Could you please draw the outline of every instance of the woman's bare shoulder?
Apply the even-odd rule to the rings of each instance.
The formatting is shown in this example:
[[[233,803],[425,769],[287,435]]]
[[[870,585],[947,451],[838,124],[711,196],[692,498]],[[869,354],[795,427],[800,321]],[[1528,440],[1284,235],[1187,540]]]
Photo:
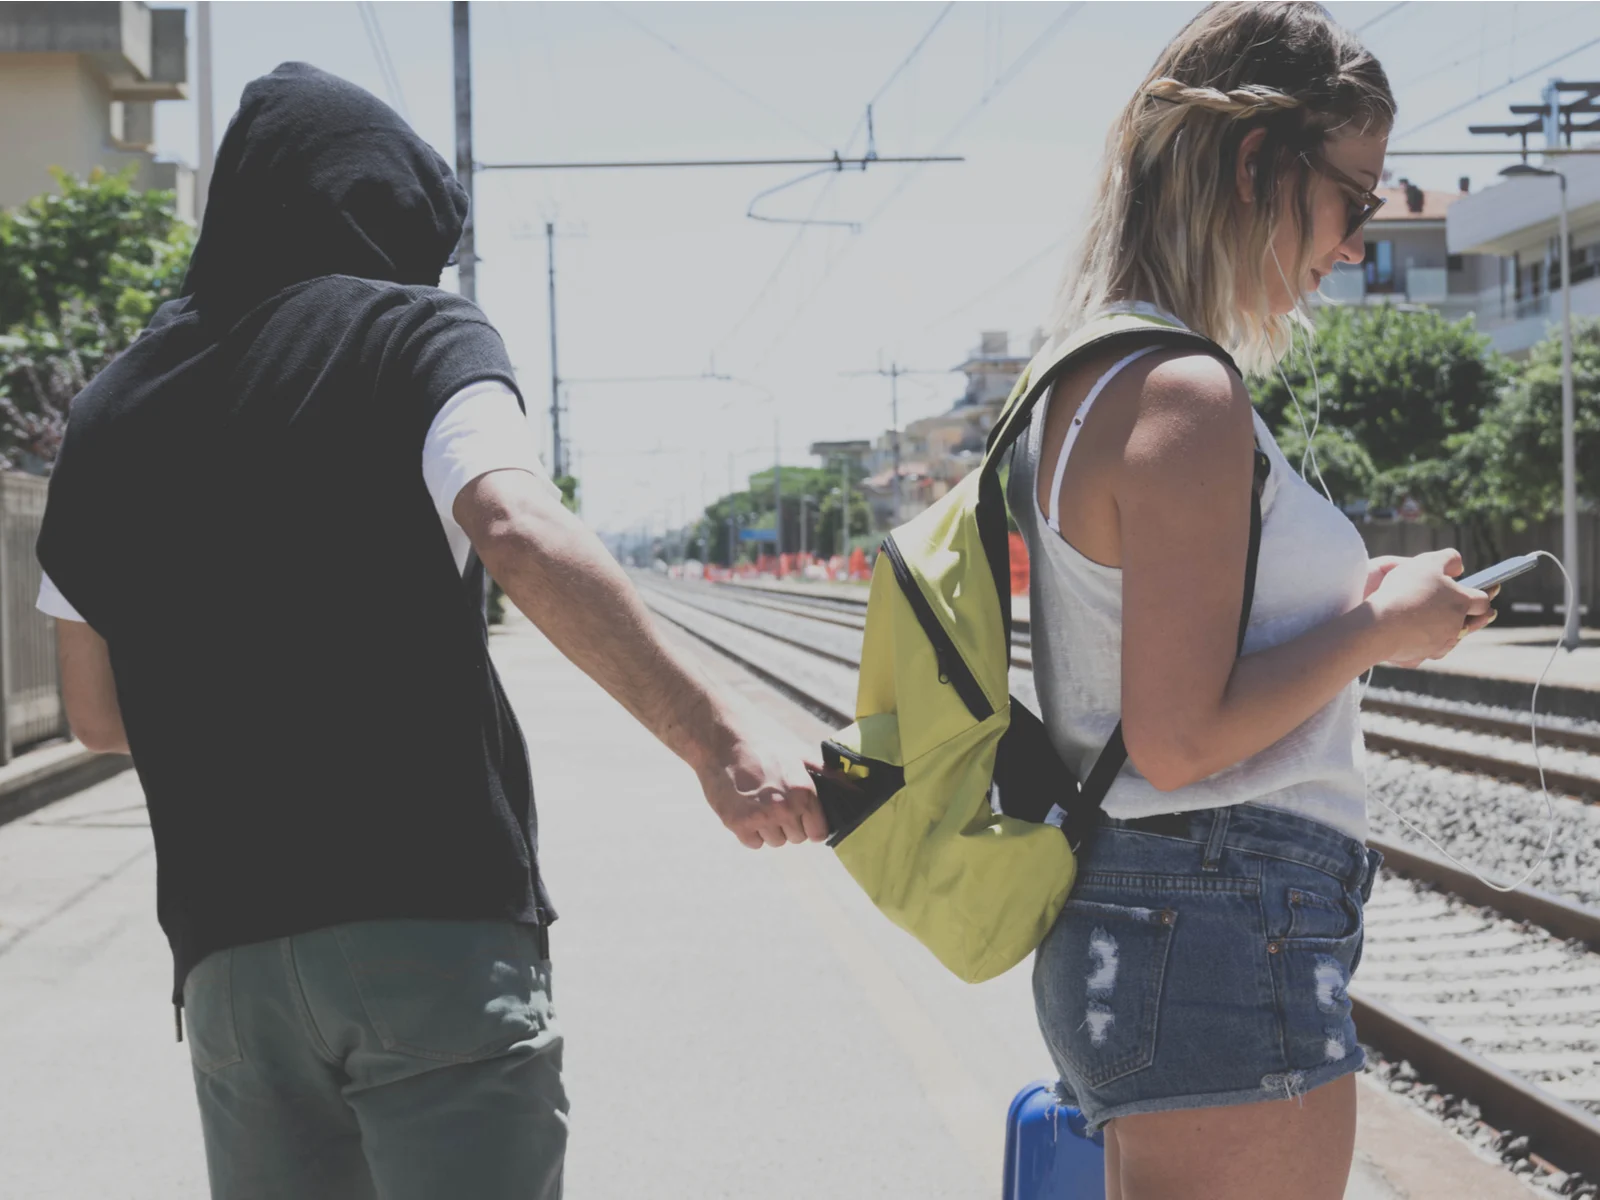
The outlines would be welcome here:
[[[1217,454],[1226,455],[1254,442],[1250,396],[1239,374],[1218,358],[1201,351],[1179,350],[1155,354],[1111,384],[1123,391],[1135,412],[1129,444],[1129,459]]]

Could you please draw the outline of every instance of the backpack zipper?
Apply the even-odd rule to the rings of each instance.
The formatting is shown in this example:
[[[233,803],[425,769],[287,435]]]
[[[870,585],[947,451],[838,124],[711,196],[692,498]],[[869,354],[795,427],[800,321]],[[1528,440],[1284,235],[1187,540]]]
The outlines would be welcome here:
[[[940,671],[940,682],[950,684],[975,718],[981,722],[993,715],[994,709],[946,630],[938,620],[912,574],[892,534],[885,538],[882,547],[889,560],[895,578],[933,648]]]

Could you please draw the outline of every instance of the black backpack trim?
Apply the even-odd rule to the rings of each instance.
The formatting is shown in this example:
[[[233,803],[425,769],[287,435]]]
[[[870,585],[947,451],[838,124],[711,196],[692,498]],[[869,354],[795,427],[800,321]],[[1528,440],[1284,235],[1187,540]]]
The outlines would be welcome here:
[[[1059,808],[1059,826],[1075,853],[1081,854],[1098,826],[1104,800],[1128,756],[1120,720],[1081,786],[1058,756],[1040,719],[1012,696],[1010,724],[997,749],[994,779],[998,807],[1003,814],[1040,823]],[[981,471],[976,517],[982,542],[1002,607],[1006,654],[1009,660],[1012,625],[1010,597],[1010,554],[1005,500],[999,479],[1000,461],[1030,423],[1034,408],[1066,368],[1080,361],[1085,354],[1120,342],[1197,349],[1216,357],[1239,375],[1236,361],[1219,345],[1201,335],[1180,329],[1140,328],[1117,331],[1089,341],[1055,363],[1036,380],[1031,380],[1027,394],[991,430]],[[1253,470],[1250,532],[1237,644],[1241,651],[1253,604],[1262,526],[1261,500],[1272,465],[1257,443]],[[1063,778],[1071,782],[1058,799],[1048,781]]]

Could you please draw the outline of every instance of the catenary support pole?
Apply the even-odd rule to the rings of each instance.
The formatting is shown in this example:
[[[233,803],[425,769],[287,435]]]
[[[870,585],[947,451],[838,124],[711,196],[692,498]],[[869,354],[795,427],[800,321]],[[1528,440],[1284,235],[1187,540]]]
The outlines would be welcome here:
[[[549,318],[551,385],[552,472],[557,478],[566,473],[565,468],[560,422],[560,385],[557,358],[557,319],[554,244],[555,239],[553,222],[547,222],[545,226],[547,241],[549,288]]]
[[[215,150],[211,0],[200,0],[196,8],[197,40],[197,77],[198,142],[195,207],[196,220],[203,220],[213,169]]]
[[[1565,614],[1563,644],[1569,651],[1581,646],[1580,621],[1583,591],[1578,552],[1575,444],[1575,409],[1572,356],[1571,301],[1571,250],[1569,225],[1567,176],[1562,172],[1558,177],[1560,188],[1560,238],[1562,301],[1562,336],[1561,381],[1563,476],[1563,563],[1573,582],[1574,600]]]
[[[460,295],[476,304],[475,215],[473,201],[472,95],[469,6],[466,0],[455,0],[452,4],[456,154],[457,179],[468,195],[468,214],[457,251]]]
[[[897,364],[892,364],[889,373],[891,380],[893,479],[892,495],[893,501],[893,514],[890,522],[891,526],[898,525],[902,519],[901,443],[898,413],[898,379],[901,372]]]

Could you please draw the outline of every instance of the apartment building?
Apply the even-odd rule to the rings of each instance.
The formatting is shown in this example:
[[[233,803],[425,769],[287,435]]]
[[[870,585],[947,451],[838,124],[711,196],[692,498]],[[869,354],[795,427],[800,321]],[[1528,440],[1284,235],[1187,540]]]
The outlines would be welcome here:
[[[1560,183],[1555,177],[1508,178],[1452,206],[1447,219],[1449,248],[1457,254],[1501,255],[1504,266],[1496,286],[1481,297],[1477,309],[1479,327],[1487,333],[1497,351],[1521,357],[1560,321],[1563,286],[1568,286],[1574,315],[1600,315],[1600,158],[1573,156],[1548,163],[1566,175],[1572,261],[1562,270],[1559,237]]]
[[[187,13],[182,8],[154,9],[143,3],[10,3],[0,4],[0,207],[11,207],[53,188],[52,166],[83,177],[97,166],[113,172],[134,166],[136,187],[176,191],[180,215],[194,218],[194,177],[189,167],[154,157],[154,105],[186,97]]]
[[[1387,201],[1364,229],[1365,257],[1360,265],[1341,265],[1324,282],[1314,304],[1407,304],[1434,307],[1453,319],[1476,312],[1487,294],[1497,301],[1502,265],[1493,252],[1451,250],[1448,233],[1449,213],[1462,201],[1471,199],[1470,180],[1463,177],[1456,192],[1426,190],[1404,178],[1376,190]]]

